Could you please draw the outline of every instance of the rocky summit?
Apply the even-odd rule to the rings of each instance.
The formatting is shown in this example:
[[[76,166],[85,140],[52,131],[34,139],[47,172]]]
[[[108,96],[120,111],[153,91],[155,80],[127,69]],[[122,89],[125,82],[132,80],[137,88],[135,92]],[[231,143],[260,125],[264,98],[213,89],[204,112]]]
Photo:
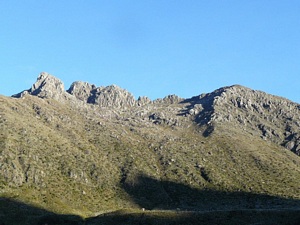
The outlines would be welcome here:
[[[263,220],[267,221],[263,215],[274,218],[293,218],[289,225],[300,218],[288,216],[291,211],[299,213],[300,203],[300,105],[287,99],[237,85],[223,87],[212,92],[185,99],[175,95],[153,100],[143,96],[136,99],[130,92],[115,85],[100,87],[86,82],[76,81],[66,91],[62,81],[43,71],[31,88],[11,97],[0,96],[0,220],[8,224],[64,224],[56,221],[73,221],[69,224],[116,224],[116,221],[126,218],[129,224],[135,224],[155,218],[156,224],[179,224],[186,219],[192,224],[206,224],[202,217],[204,212],[218,212],[218,216],[212,216],[211,222],[217,224],[232,224],[232,218],[248,215],[253,224],[257,224]],[[20,215],[18,223],[9,219],[16,211]],[[230,218],[229,223],[220,223],[221,218]],[[251,213],[255,214],[259,220],[255,221]],[[273,221],[265,224],[277,224]],[[192,223],[192,218],[199,218]]]

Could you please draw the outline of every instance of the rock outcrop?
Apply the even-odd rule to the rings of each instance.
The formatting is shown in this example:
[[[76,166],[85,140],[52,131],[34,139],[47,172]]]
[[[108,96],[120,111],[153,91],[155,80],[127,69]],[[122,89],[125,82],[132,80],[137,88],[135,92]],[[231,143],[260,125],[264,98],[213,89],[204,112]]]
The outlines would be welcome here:
[[[65,92],[63,82],[57,78],[45,72],[41,72],[36,81],[31,88],[13,96],[18,98],[23,97],[28,94],[40,97],[41,98],[49,98],[61,101],[61,100],[70,99],[73,96],[78,100],[82,102],[97,105],[102,107],[125,108],[135,106],[137,103],[133,95],[126,90],[119,87],[115,85],[104,87],[96,87],[95,85],[84,82],[79,81],[73,82],[69,89]]]
[[[300,155],[300,135],[298,131],[300,130],[300,105],[283,98],[271,95],[261,91],[257,91],[238,85],[221,88],[211,93],[191,98],[183,101],[190,104],[186,109],[185,113],[195,117],[195,121],[201,125],[205,125],[210,124],[210,131],[214,123],[215,124],[225,124],[230,123],[230,126],[235,126],[251,132],[258,132],[263,139],[267,139],[285,147]]]
[[[116,107],[116,108],[136,106],[136,102],[133,95],[127,91],[115,85],[110,85],[112,86],[103,87],[99,87],[92,90],[91,93],[90,97],[88,99],[87,103],[94,104],[98,105],[102,107]]]
[[[36,82],[34,83],[30,89],[22,92],[13,96],[14,97],[22,97],[26,95],[27,94],[29,94],[37,96],[41,98],[52,98],[58,100],[60,100],[65,93],[64,86],[64,85],[61,80],[45,72],[42,72],[38,77]]]
[[[177,104],[185,99],[181,98],[178,96],[174,94],[173,95],[169,95],[161,99],[160,98],[155,100],[154,99],[154,103],[165,104]]]
[[[147,105],[145,104],[150,104],[152,102],[151,99],[146,96],[140,96],[137,101],[137,105],[140,106]]]
[[[73,95],[78,99],[85,102],[88,102],[89,97],[90,98],[92,90],[96,88],[96,86],[88,83],[87,82],[75,81],[77,82],[73,82],[69,89],[66,91],[69,93],[72,95]]]
[[[102,107],[112,107],[116,108],[129,107],[136,105],[136,102],[133,95],[127,91],[115,85],[104,87],[97,87],[86,82],[77,81],[73,83],[67,92],[74,96],[78,99],[87,103],[101,106]]]

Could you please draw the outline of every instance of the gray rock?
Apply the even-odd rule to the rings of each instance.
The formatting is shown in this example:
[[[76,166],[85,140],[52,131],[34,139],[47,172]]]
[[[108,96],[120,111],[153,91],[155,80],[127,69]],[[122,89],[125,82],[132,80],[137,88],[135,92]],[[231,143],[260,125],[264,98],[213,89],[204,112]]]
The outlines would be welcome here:
[[[115,85],[110,85],[112,86],[102,87],[96,88],[91,91],[91,95],[88,99],[88,103],[98,105],[102,107],[113,107],[117,108],[126,107],[131,107],[136,105],[136,102],[133,95],[126,90],[119,87]]]
[[[122,108],[131,107],[137,105],[137,103],[133,95],[126,90],[119,87],[115,85],[104,87],[97,87],[88,83],[78,81],[73,83],[67,91],[64,90],[64,84],[57,78],[43,71],[38,77],[36,82],[32,86],[29,90],[26,90],[18,94],[11,96],[19,98],[25,96],[28,94],[40,97],[41,98],[50,98],[61,101],[69,100],[74,104],[79,107],[83,106],[83,102],[86,103],[97,105],[101,107],[107,107]],[[77,101],[77,100],[81,100],[81,103]]]
[[[163,104],[177,104],[184,100],[184,99],[179,97],[179,96],[172,94],[174,95],[169,95],[165,97],[162,100],[161,98],[154,100],[154,103]]]
[[[75,81],[77,82],[73,82],[69,89],[66,91],[72,95],[74,95],[76,98],[85,102],[87,102],[89,98],[91,95],[92,90],[96,88],[96,86],[88,83],[87,82]]]
[[[258,133],[265,139],[281,145],[291,150],[297,154],[299,154],[300,144],[296,141],[300,139],[300,135],[297,133],[300,128],[299,123],[300,115],[299,104],[295,103],[283,98],[271,95],[261,91],[257,91],[238,85],[221,88],[209,94],[198,96],[183,101],[189,104],[186,109],[186,114],[194,117],[196,122],[201,126],[210,124],[210,130],[212,125],[212,124],[223,125],[231,123],[227,125],[251,131],[250,132]]]
[[[140,96],[137,101],[137,105],[140,106],[147,105],[145,104],[150,104],[152,102],[151,99],[145,96]]]
[[[61,80],[45,72],[42,72],[38,77],[36,82],[33,84],[31,88],[13,96],[14,97],[22,97],[28,94],[34,95],[39,97],[42,98],[50,98],[58,100],[60,100],[65,92],[64,87],[64,85]]]
[[[63,83],[59,79],[47,73],[43,72],[29,90],[23,91],[13,97],[23,97],[29,94],[37,96],[41,98],[50,98],[66,102],[68,101],[76,107],[88,109],[92,107],[95,111],[99,107],[119,109],[130,112],[131,119],[131,123],[138,121],[145,121],[159,125],[178,126],[179,124],[183,126],[188,121],[192,120],[199,126],[205,128],[203,134],[207,136],[216,131],[215,126],[225,126],[243,130],[260,136],[267,140],[283,146],[299,155],[300,153],[300,136],[298,131],[300,130],[300,105],[283,98],[271,95],[261,91],[256,91],[239,85],[235,85],[221,88],[209,93],[187,99],[183,99],[175,95],[169,95],[163,98],[152,101],[146,97],[141,97],[136,101],[133,95],[126,90],[114,85],[103,87],[98,87],[85,82],[74,82],[66,93]],[[110,119],[112,115],[117,116],[117,111],[105,111]],[[123,120],[129,119],[123,116],[117,118]]]

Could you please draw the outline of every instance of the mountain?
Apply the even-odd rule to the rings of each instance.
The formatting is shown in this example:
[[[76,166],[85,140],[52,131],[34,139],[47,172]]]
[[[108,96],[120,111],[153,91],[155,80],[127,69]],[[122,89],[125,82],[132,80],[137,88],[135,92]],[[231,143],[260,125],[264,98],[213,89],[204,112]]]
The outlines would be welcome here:
[[[0,220],[8,221],[1,209],[10,206],[14,209],[21,209],[12,202],[19,202],[48,212],[89,217],[105,213],[122,209],[138,210],[142,208],[149,210],[174,210],[187,211],[220,210],[224,212],[238,210],[277,210],[288,209],[299,210],[300,202],[300,105],[286,99],[238,85],[224,87],[209,93],[184,99],[172,94],[161,99],[151,100],[146,97],[135,98],[130,92],[115,85],[100,87],[84,82],[76,82],[66,91],[61,80],[45,72],[40,74],[35,84],[29,89],[11,97],[0,96]],[[34,215],[40,215],[44,213],[37,210]],[[33,222],[41,217],[31,217]]]

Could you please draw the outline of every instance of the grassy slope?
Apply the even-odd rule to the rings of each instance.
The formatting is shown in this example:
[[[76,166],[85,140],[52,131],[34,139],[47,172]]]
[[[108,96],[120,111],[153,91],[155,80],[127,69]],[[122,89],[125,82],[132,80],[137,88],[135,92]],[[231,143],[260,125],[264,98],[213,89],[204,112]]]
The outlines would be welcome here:
[[[164,125],[144,125],[134,121],[112,120],[96,115],[105,114],[105,110],[90,112],[79,111],[53,100],[44,100],[27,95],[25,99],[15,99],[0,97],[1,108],[0,129],[0,165],[1,169],[0,184],[2,197],[19,200],[33,206],[57,213],[81,215],[87,217],[104,212],[127,208],[172,209],[176,208],[192,210],[211,209],[216,210],[248,208],[274,208],[299,207],[300,191],[300,157],[276,145],[227,125],[216,127],[214,134],[206,138],[199,133],[198,128],[193,125],[188,128],[172,127]]]

